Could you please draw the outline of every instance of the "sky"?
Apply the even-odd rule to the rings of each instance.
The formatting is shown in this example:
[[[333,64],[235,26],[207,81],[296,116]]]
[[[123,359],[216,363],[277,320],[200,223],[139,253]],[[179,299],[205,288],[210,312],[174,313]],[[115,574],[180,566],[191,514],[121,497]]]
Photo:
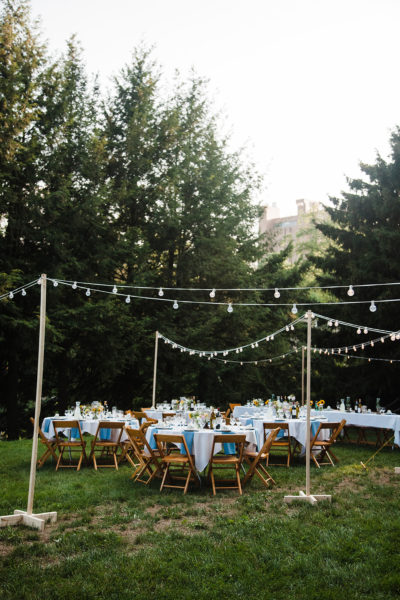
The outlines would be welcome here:
[[[65,41],[75,32],[82,45],[89,74],[98,72],[103,89],[112,87],[112,78],[130,61],[134,48],[142,43],[153,48],[153,56],[162,68],[163,78],[170,82],[177,68],[185,79],[193,67],[198,75],[209,80],[209,95],[217,111],[223,111],[222,128],[231,134],[231,147],[236,150],[243,147],[244,160],[252,160],[257,171],[264,175],[264,187],[259,200],[264,204],[277,203],[282,217],[296,213],[296,199],[302,198],[327,204],[330,196],[337,196],[348,189],[346,178],[358,178],[361,174],[358,163],[374,163],[378,151],[386,159],[390,151],[389,140],[391,131],[400,123],[400,80],[398,76],[400,0],[87,0],[31,0],[32,15],[41,18],[41,29],[52,53],[65,51]]]

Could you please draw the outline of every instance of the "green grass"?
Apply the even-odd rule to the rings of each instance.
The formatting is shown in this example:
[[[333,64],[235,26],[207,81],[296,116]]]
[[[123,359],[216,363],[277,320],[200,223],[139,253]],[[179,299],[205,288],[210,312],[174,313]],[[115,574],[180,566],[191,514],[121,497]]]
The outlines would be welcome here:
[[[374,448],[337,444],[335,451],[341,462],[334,468],[311,468],[311,492],[332,494],[332,503],[286,505],[283,501],[284,494],[297,494],[305,485],[305,465],[299,462],[289,469],[274,467],[269,468],[278,485],[268,491],[254,479],[241,498],[234,492],[221,492],[214,498],[207,487],[190,491],[187,496],[171,490],[160,493],[157,480],[150,488],[130,481],[131,468],[123,465],[118,472],[106,469],[96,472],[91,468],[55,472],[51,460],[37,473],[34,512],[58,511],[58,521],[40,533],[21,526],[0,529],[0,600],[101,599],[161,599],[232,600],[239,598],[283,600],[398,599],[400,592],[399,554],[400,514],[399,498],[400,476],[394,475],[394,466],[400,466],[400,450],[384,449],[369,465],[367,472],[359,464],[371,456]],[[0,442],[0,515],[26,508],[29,475],[31,442],[24,440],[17,442]]]

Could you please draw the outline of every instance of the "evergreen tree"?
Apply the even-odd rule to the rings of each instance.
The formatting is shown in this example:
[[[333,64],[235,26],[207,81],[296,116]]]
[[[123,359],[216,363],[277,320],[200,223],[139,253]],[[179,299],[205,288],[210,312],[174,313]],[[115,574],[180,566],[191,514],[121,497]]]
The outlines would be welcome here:
[[[366,179],[349,180],[350,191],[343,193],[343,198],[332,198],[333,207],[327,207],[332,223],[318,226],[330,241],[330,247],[323,257],[315,259],[315,263],[321,271],[320,283],[327,285],[342,285],[399,282],[400,272],[395,258],[400,237],[400,131],[398,127],[391,135],[391,155],[388,162],[378,155],[375,165],[360,164]],[[335,390],[330,389],[332,395],[361,396],[374,406],[376,397],[384,398],[389,403],[398,399],[397,386],[399,378],[391,363],[359,361],[346,361],[345,367],[334,371],[341,380],[340,393],[337,384]],[[334,297],[341,301],[364,300],[366,304],[332,307],[324,311],[346,321],[392,331],[398,331],[397,302],[378,303],[376,312],[369,312],[369,300],[387,300],[398,297],[396,286],[356,288],[354,297],[349,297],[344,289],[332,291]],[[400,354],[397,342],[388,341],[383,344],[379,343],[372,349],[366,350],[362,355],[373,357],[398,358]],[[342,329],[330,337],[327,346],[349,345],[350,349],[354,343],[364,341],[352,330]],[[328,339],[326,329],[320,341]],[[325,363],[324,372],[331,368]]]

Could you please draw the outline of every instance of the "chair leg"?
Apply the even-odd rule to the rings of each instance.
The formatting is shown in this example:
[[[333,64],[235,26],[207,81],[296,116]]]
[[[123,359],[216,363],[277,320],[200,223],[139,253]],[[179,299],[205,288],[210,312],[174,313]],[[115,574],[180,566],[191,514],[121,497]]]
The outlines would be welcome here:
[[[163,477],[160,488],[160,490],[161,492],[163,488],[167,477],[169,473],[169,465],[168,463],[165,469]]]
[[[242,495],[242,491],[240,477],[240,470],[238,465],[236,465],[236,476],[239,492],[240,495]]]
[[[210,476],[213,492],[214,497],[216,495],[216,491],[214,475],[213,472],[212,467],[210,464],[209,473],[209,478]]]
[[[185,484],[184,491],[183,493],[186,494],[188,489],[190,479],[191,475],[191,470],[189,469]]]

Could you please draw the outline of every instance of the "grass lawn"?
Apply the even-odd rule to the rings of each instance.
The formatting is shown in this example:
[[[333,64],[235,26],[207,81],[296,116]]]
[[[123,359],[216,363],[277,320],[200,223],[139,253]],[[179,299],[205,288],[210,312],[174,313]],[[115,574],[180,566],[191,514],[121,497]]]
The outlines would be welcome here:
[[[220,492],[214,498],[208,488],[194,489],[185,496],[179,491],[159,491],[158,479],[149,487],[130,481],[131,467],[123,464],[118,472],[107,468],[96,472],[91,468],[55,472],[53,463],[49,460],[37,474],[34,512],[58,511],[58,521],[40,533],[21,526],[0,528],[0,600],[97,599],[158,599],[234,600],[240,598],[263,600],[398,599],[400,595],[399,545],[400,533],[400,476],[394,474],[394,466],[400,466],[400,451],[386,448],[370,463],[368,471],[361,469],[360,462],[368,459],[374,451],[372,447],[337,444],[334,450],[341,462],[335,467],[311,468],[311,492],[332,494],[332,503],[286,505],[283,501],[284,494],[296,494],[305,487],[305,465],[299,462],[289,469],[278,467],[269,468],[278,485],[267,491],[255,478],[240,498],[236,492]],[[0,515],[26,508],[29,476],[31,441],[23,440],[16,442],[0,442]]]

